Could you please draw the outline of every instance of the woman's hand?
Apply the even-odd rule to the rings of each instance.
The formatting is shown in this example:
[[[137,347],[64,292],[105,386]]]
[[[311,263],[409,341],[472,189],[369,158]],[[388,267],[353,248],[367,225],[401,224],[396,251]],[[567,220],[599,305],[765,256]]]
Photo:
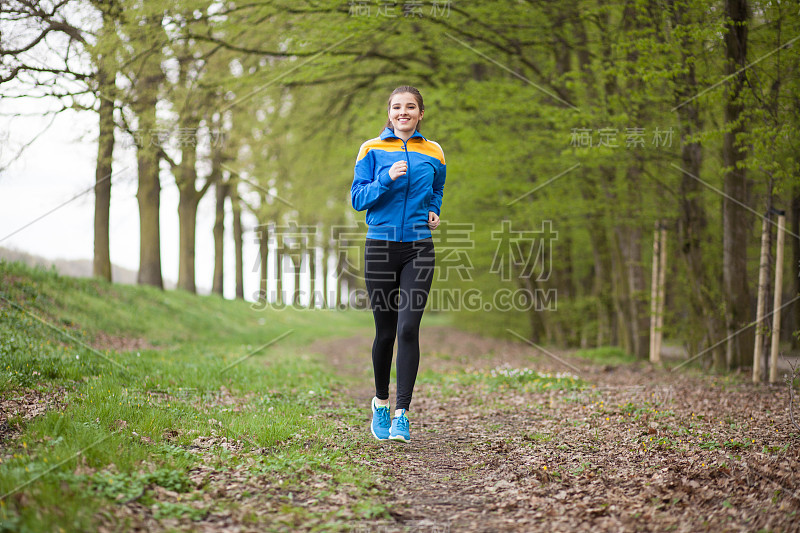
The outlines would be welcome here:
[[[394,163],[389,170],[389,174],[390,178],[394,181],[399,177],[405,175],[407,171],[407,161],[402,160]]]
[[[435,212],[431,211],[429,211],[428,220],[428,225],[431,230],[435,230],[438,226],[440,222],[439,217]]]

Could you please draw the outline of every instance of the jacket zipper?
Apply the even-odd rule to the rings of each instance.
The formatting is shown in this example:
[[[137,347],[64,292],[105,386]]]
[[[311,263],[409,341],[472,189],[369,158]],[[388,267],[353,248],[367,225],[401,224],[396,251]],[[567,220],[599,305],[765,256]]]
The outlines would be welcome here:
[[[407,141],[403,141],[405,154],[407,163],[407,169],[406,178],[407,184],[405,196],[404,201],[403,213],[401,221],[401,231],[400,242],[404,242],[404,229],[405,215],[408,195],[410,187],[410,171],[411,171],[407,148]]]

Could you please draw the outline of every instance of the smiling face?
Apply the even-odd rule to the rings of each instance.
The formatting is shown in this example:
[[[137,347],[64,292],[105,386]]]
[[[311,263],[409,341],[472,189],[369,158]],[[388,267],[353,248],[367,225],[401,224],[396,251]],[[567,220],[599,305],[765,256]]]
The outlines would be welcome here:
[[[388,111],[388,115],[396,135],[401,136],[400,134],[412,135],[416,129],[419,122],[422,118],[424,113],[420,108],[414,95],[410,93],[398,93],[392,97],[391,103]]]

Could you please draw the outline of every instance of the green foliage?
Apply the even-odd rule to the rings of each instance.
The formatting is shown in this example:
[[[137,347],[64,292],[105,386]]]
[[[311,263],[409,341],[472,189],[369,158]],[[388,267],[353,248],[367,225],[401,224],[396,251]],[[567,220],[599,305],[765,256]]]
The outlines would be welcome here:
[[[435,383],[451,394],[457,394],[465,387],[470,386],[490,392],[509,389],[523,391],[551,391],[580,390],[586,387],[586,383],[576,376],[566,373],[540,373],[530,368],[513,368],[505,366],[500,366],[487,371],[481,370],[471,370],[446,373],[442,373],[431,371],[422,371],[417,380],[424,383]]]
[[[69,475],[61,476],[65,481],[88,487],[90,491],[99,496],[118,502],[123,502],[140,497],[150,486],[160,486],[167,490],[182,493],[194,488],[184,471],[165,468],[161,468],[153,472],[119,473],[114,474],[108,473],[99,473],[91,475]]]
[[[345,385],[330,375],[319,357],[303,348],[314,339],[368,326],[372,322],[368,312],[331,312],[320,322],[319,314],[289,308],[256,310],[246,303],[136,287],[112,285],[100,281],[61,278],[48,271],[0,261],[3,296],[18,306],[2,304],[2,366],[7,377],[2,394],[46,398],[50,409],[30,421],[23,417],[7,420],[19,435],[6,445],[0,464],[0,494],[9,494],[0,507],[0,522],[5,530],[36,531],[44,529],[95,530],[98,510],[136,498],[160,517],[202,518],[209,509],[157,500],[155,489],[184,494],[198,490],[187,475],[199,457],[192,447],[205,446],[219,455],[221,469],[232,465],[233,456],[220,442],[239,442],[243,450],[263,448],[279,451],[264,458],[264,464],[280,470],[310,459],[301,435],[327,439],[338,428],[315,415],[334,390]],[[354,484],[356,492],[372,490],[361,482],[361,467],[342,466],[336,478]],[[320,447],[315,450],[315,464],[324,465],[339,457],[340,450]],[[32,313],[89,346],[98,343],[99,355],[31,317]],[[99,346],[106,343],[125,345],[124,339],[137,341],[141,346],[129,352]],[[261,351],[255,350],[289,329],[294,333]],[[375,512],[377,503],[365,496],[365,512]]]
[[[470,275],[437,280],[437,287],[463,293],[476,289],[487,306],[470,307],[460,297],[459,324],[498,336],[513,330],[535,341],[570,346],[616,346],[641,358],[646,353],[653,226],[665,220],[669,234],[665,334],[697,351],[720,339],[731,295],[722,288],[723,256],[723,137],[737,124],[727,123],[726,11],[708,0],[691,0],[663,5],[643,0],[607,4],[575,0],[549,5],[508,0],[454,5],[438,11],[428,3],[412,14],[399,4],[319,2],[221,4],[210,0],[174,0],[167,3],[123,1],[112,4],[75,1],[90,14],[78,29],[92,33],[78,49],[119,88],[90,75],[88,85],[112,93],[128,122],[170,132],[189,124],[207,136],[220,129],[224,143],[214,147],[200,139],[197,186],[209,178],[215,155],[224,163],[218,177],[232,183],[244,206],[263,224],[314,226],[318,247],[335,241],[347,248],[355,279],[361,266],[357,246],[339,239],[340,228],[358,236],[363,215],[349,208],[348,194],[356,152],[363,141],[377,136],[386,120],[386,96],[397,86],[410,83],[422,89],[426,105],[423,135],[442,144],[448,165],[438,247],[440,261],[455,248]],[[743,164],[752,183],[745,203],[758,214],[771,207],[788,208],[799,184],[797,47],[789,41],[800,29],[793,7],[773,2],[750,2],[747,84],[737,100],[745,130],[736,141],[748,152]],[[522,251],[509,272],[498,271],[496,260],[509,252],[494,237],[505,222],[528,241],[546,238],[549,248],[541,256]],[[504,290],[556,295],[553,306],[506,309],[493,303]],[[753,292],[758,268],[758,225],[755,217],[743,221],[749,283],[739,290]],[[172,142],[163,149],[179,182],[183,148]],[[466,244],[447,240],[447,225],[471,227]],[[142,101],[160,105],[159,124],[149,124]],[[552,239],[539,234],[544,221],[552,224]],[[116,320],[114,304],[109,303],[109,320]]]
[[[602,364],[622,364],[634,362],[636,358],[617,347],[611,346],[607,346],[590,349],[586,349],[578,350],[571,355],[583,358]]]

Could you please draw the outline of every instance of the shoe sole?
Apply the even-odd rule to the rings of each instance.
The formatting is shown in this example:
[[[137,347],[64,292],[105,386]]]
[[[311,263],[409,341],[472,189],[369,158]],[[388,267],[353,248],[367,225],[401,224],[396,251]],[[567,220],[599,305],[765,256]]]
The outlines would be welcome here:
[[[406,439],[405,437],[401,435],[397,435],[393,436],[389,435],[388,440],[392,440],[394,441],[407,443],[410,442],[410,439]]]

